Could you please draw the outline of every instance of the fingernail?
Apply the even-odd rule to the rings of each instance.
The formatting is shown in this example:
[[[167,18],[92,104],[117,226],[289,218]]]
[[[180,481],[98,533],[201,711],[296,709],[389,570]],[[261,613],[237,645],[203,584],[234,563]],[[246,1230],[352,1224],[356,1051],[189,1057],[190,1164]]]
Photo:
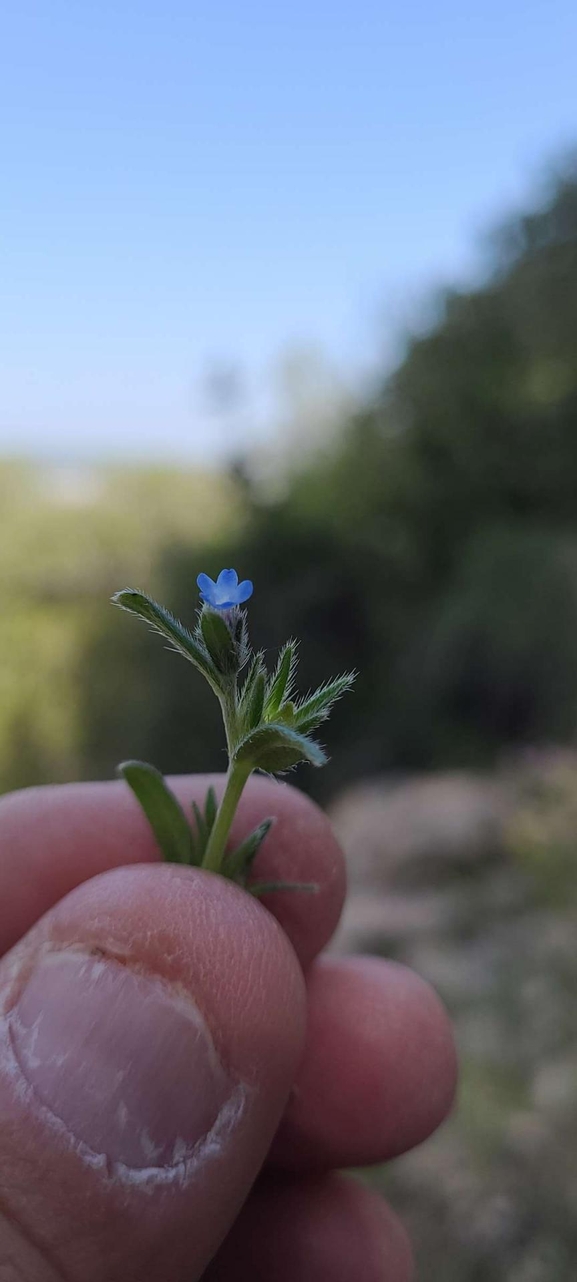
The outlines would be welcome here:
[[[233,1088],[221,1064],[203,1016],[192,1000],[163,981],[109,958],[102,959],[71,950],[47,955],[31,976],[9,1018],[12,1047],[22,1073],[40,1103],[62,1123],[71,1136],[95,1154],[134,1170],[168,1167],[182,1162],[212,1129]]]

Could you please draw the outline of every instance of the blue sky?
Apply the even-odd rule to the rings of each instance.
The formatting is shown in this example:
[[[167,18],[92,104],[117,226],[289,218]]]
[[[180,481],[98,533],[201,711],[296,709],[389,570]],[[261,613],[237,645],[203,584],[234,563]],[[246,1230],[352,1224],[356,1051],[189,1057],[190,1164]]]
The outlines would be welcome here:
[[[218,421],[206,415],[199,390],[204,372],[214,361],[239,361],[258,412],[276,354],[294,342],[317,343],[352,374],[370,368],[380,349],[389,360],[397,337],[429,289],[440,282],[465,280],[479,268],[481,231],[530,195],[544,165],[577,140],[577,7],[572,0],[490,0],[471,6],[460,0],[290,0],[17,0],[0,18],[0,451],[67,457],[216,456],[225,442]]]

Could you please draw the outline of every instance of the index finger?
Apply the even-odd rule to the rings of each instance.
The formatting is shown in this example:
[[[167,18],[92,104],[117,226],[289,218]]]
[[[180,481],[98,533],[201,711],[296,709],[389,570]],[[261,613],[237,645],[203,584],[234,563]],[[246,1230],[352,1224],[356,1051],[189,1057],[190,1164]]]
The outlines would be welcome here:
[[[0,955],[14,945],[46,911],[78,885],[103,872],[122,865],[157,862],[161,856],[145,818],[124,781],[105,783],[80,783],[30,789],[7,795],[0,800]],[[306,795],[286,784],[254,776],[241,799],[230,838],[236,844],[265,818],[273,815],[276,821],[256,859],[255,868],[259,880],[288,880],[315,882],[319,891],[313,895],[287,891],[267,896],[263,901],[283,926],[303,966],[307,966],[331,937],[340,916],[345,890],[345,872],[341,851],[324,814]],[[169,780],[187,813],[193,800],[201,804],[211,783],[219,796],[224,786],[224,776],[199,775]]]

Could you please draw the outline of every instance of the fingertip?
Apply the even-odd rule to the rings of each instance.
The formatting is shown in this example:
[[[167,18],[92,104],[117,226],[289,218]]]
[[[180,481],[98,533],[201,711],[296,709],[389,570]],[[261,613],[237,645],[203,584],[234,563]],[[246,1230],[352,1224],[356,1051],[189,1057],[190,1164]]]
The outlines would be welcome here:
[[[269,1282],[273,1277],[276,1282],[354,1282],[411,1282],[413,1271],[412,1253],[404,1227],[383,1200],[359,1181],[333,1173],[327,1177],[296,1180],[282,1176],[267,1177],[259,1182],[223,1247],[208,1270],[206,1282]]]
[[[305,1053],[272,1152],[272,1160],[283,1168],[299,1170],[366,1165],[387,1160],[423,1141],[443,1121],[453,1102],[457,1072],[456,1055],[450,1022],[439,998],[429,984],[405,966],[371,957],[326,958],[317,961],[308,976],[309,1014]]]
[[[241,801],[232,834],[233,841],[238,839],[269,814],[275,817],[274,829],[255,861],[254,880],[264,880],[315,883],[316,893],[306,894],[285,891],[263,896],[262,902],[273,913],[289,937],[302,965],[306,968],[332,937],[341,914],[346,892],[346,871],[343,855],[327,815],[309,796],[290,784],[255,776]]]
[[[47,910],[81,883],[120,865],[158,861],[160,856],[146,820],[135,804],[128,787],[121,781],[39,786],[10,793],[0,798],[0,902],[10,904],[10,911],[0,918],[0,956],[17,942]]]
[[[382,1038],[387,1027],[396,1050],[399,1069],[396,1083],[405,1101],[404,1111],[399,1113],[399,1127],[390,1156],[394,1156],[423,1141],[443,1122],[453,1107],[458,1083],[458,1062],[453,1025],[445,1006],[433,985],[415,970],[399,962],[368,956],[349,959],[352,973],[373,990],[377,1004],[379,994],[389,993],[389,1002],[381,1007],[381,1019],[378,1031]]]
[[[301,1055],[305,1024],[305,995],[301,969],[283,930],[258,902],[232,884],[209,873],[160,864],[118,868],[81,885],[60,901],[0,963],[0,1185],[7,1191],[3,1205],[66,1277],[84,1282],[130,1282],[145,1275],[152,1282],[199,1276],[245,1199],[266,1154]],[[83,1222],[81,1240],[73,1227]]]
[[[117,866],[160,861],[160,853],[148,824],[128,786],[122,781],[110,783],[85,783],[37,788],[11,794],[0,801],[0,902],[10,903],[10,912],[0,920],[0,954],[13,945],[38,918],[77,885]],[[255,775],[244,791],[232,829],[231,843],[238,844],[265,818],[273,815],[275,823],[255,861],[255,878],[266,880],[315,882],[319,890],[313,895],[285,892],[263,897],[263,904],[273,913],[289,937],[303,967],[307,966],[330,938],[340,917],[345,891],[344,859],[326,816],[308,797],[289,785]],[[201,805],[211,784],[220,797],[224,787],[224,775],[184,776],[168,780],[189,816],[193,799]]]

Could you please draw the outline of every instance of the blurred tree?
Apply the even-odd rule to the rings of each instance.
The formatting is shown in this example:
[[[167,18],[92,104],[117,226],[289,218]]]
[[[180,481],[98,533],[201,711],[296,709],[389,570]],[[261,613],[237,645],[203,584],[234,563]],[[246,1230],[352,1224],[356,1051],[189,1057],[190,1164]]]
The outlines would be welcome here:
[[[435,600],[424,629],[405,649],[396,670],[399,717],[399,748],[406,760],[418,763],[491,761],[504,745],[573,740],[577,726],[577,538],[552,534],[533,526],[528,530],[509,525],[484,527],[465,546],[447,590]]]
[[[333,789],[345,778],[375,770],[490,760],[505,745],[575,737],[577,690],[575,575],[577,467],[577,166],[571,163],[540,209],[509,221],[492,240],[493,270],[482,289],[446,295],[432,329],[410,340],[401,366],[360,410],[343,403],[330,448],[306,453],[298,443],[315,438],[319,379],[308,372],[300,400],[291,467],[285,471],[282,492],[260,488],[251,469],[238,465],[229,482],[166,471],[102,473],[80,507],[44,491],[21,468],[0,468],[0,496],[5,494],[0,559],[1,580],[20,607],[80,610],[65,669],[73,690],[67,730],[82,751],[56,749],[51,778],[71,770],[109,775],[119,755],[143,754],[167,770],[220,762],[219,719],[188,672],[104,605],[109,591],[130,579],[153,590],[187,618],[195,608],[197,572],[232,564],[256,581],[250,622],[256,644],[275,647],[291,632],[301,637],[303,689],[337,669],[357,667],[361,673],[353,694],[334,716],[326,737],[335,760],[327,772],[302,774],[305,786]],[[47,761],[26,728],[32,712],[28,681],[14,657],[0,745],[0,760],[7,761],[8,724],[16,727],[26,760]],[[43,656],[42,632],[35,628],[22,651],[34,661],[38,687],[60,688]],[[221,390],[226,402],[237,393],[227,376]]]
[[[36,783],[60,781],[103,770],[109,776],[115,761],[107,753],[102,767],[96,730],[91,719],[100,713],[94,694],[100,680],[110,694],[115,717],[120,720],[130,703],[123,677],[122,654],[108,650],[104,674],[86,662],[97,635],[113,613],[107,602],[112,591],[127,581],[156,586],[155,573],[159,549],[168,541],[197,547],[220,531],[238,527],[244,508],[235,487],[222,476],[156,468],[63,469],[0,463],[0,581],[3,587],[0,620],[0,790]]]

